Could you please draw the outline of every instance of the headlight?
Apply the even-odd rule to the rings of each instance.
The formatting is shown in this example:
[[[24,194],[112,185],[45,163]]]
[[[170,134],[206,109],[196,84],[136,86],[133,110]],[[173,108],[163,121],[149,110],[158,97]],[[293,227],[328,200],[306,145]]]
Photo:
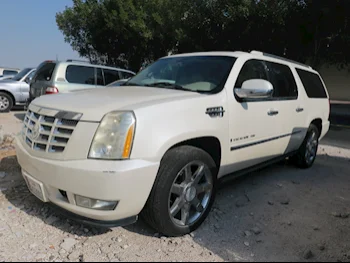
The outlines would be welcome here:
[[[105,115],[100,124],[94,137],[90,150],[89,154],[89,158],[98,159],[109,159],[113,160],[120,159],[126,159],[130,157],[131,150],[133,141],[136,122],[135,115],[131,112],[112,112]]]

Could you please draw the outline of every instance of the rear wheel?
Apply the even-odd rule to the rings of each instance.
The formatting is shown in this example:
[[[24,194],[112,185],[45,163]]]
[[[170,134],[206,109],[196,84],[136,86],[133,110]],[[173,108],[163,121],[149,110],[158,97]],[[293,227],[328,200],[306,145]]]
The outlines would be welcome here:
[[[216,184],[217,168],[215,163],[209,154],[198,148],[190,146],[181,146],[171,150],[166,154],[161,162],[160,168],[152,191],[144,209],[142,215],[146,222],[159,232],[168,236],[179,236],[187,234],[198,228],[206,218],[214,201],[216,192]]]
[[[298,167],[303,168],[310,168],[313,164],[316,158],[317,154],[319,139],[320,132],[319,131],[317,127],[313,124],[311,124],[307,132],[307,134],[298,152],[292,159],[296,164]]]
[[[0,112],[9,112],[12,108],[14,103],[12,98],[11,97],[11,96],[6,93],[2,92],[0,92]]]

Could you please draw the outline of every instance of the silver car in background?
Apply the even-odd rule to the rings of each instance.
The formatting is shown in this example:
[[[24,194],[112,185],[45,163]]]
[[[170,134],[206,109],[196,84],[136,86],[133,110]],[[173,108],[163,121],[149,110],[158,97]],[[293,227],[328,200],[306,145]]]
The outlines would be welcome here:
[[[25,68],[16,75],[10,79],[0,81],[0,113],[10,111],[15,105],[18,106],[25,105],[29,97],[29,85],[32,78],[36,70],[37,69],[31,68]]]
[[[134,72],[124,69],[93,64],[83,61],[69,59],[66,61],[45,61],[39,65],[30,85],[30,97],[27,103],[28,106],[34,99],[43,95],[52,94],[72,92],[95,88],[102,88],[115,81],[123,79],[127,79],[134,76]]]
[[[6,76],[0,75],[0,81],[10,79],[11,79],[16,75],[4,75]]]

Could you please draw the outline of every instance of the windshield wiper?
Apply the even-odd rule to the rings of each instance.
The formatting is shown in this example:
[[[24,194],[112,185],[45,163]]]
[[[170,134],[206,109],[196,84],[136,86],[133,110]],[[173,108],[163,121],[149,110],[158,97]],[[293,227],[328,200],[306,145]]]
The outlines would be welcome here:
[[[167,88],[179,90],[194,92],[199,92],[196,90],[187,89],[180,85],[172,83],[166,82],[155,82],[157,83],[147,84],[144,86],[151,87],[156,87],[161,86],[165,88]]]

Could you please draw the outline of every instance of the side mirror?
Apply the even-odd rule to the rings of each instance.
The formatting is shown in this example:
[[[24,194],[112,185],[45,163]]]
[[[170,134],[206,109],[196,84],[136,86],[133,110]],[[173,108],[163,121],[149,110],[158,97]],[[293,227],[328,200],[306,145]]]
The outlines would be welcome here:
[[[235,88],[234,91],[235,95],[240,99],[245,100],[251,100],[258,99],[271,98],[273,93],[273,85],[268,81],[260,79],[251,79],[253,80],[248,80],[243,83],[241,88]]]

